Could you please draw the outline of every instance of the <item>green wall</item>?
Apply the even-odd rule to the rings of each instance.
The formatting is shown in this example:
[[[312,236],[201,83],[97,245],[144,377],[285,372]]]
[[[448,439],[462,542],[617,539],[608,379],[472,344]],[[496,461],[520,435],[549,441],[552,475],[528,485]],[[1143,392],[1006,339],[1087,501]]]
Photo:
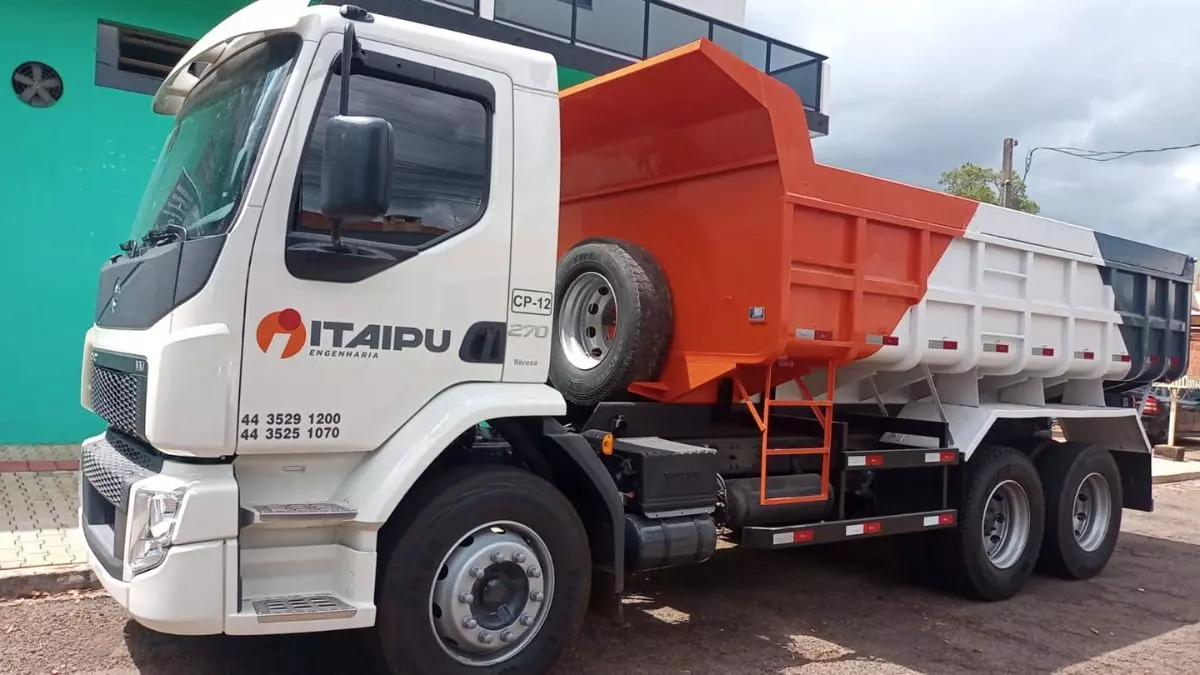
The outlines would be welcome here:
[[[565,89],[595,77],[592,74],[560,66],[558,69],[559,83],[560,89]]]
[[[7,92],[0,92],[0,122],[5,146],[0,155],[4,233],[9,251],[0,265],[0,303],[5,325],[0,337],[0,444],[72,443],[103,428],[99,421],[79,405],[79,386],[83,335],[92,322],[98,267],[127,236],[141,193],[171,121],[151,113],[149,95],[95,87],[95,50],[98,18],[196,39],[240,4],[235,0],[184,1],[180,0],[57,0],[41,8],[7,12],[0,28],[0,68]],[[32,108],[18,100],[6,83],[15,66],[29,60],[43,61],[58,71],[64,82],[63,98],[50,108]]]
[[[0,304],[5,324],[0,336],[0,444],[73,443],[102,429],[102,423],[78,403],[83,335],[92,323],[98,268],[127,236],[141,193],[172,120],[151,113],[149,95],[94,86],[97,20],[103,20],[196,39],[243,3],[239,0],[89,0],[57,0],[42,11],[7,12],[0,30],[0,70],[6,81],[15,67],[26,61],[43,61],[58,71],[64,81],[64,98],[49,108],[31,108],[11,94],[0,93],[0,125],[4,138],[0,172],[4,232],[10,252],[0,264]],[[591,78],[590,74],[561,67],[562,87]]]

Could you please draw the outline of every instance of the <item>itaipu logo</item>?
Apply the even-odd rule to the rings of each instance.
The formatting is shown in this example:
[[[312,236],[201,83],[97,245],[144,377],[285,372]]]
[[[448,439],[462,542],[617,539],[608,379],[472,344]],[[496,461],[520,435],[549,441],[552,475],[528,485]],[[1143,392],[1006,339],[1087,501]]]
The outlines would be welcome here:
[[[267,355],[277,336],[284,335],[287,339],[279,358],[286,359],[296,356],[308,345],[308,356],[334,358],[379,358],[379,352],[423,348],[434,353],[446,352],[451,342],[451,331],[369,323],[358,327],[352,322],[313,320],[306,325],[298,310],[289,308],[269,313],[260,320],[256,333],[256,341],[262,352]]]
[[[283,359],[291,358],[300,352],[307,340],[307,332],[299,312],[294,309],[289,308],[283,310],[272,312],[263,317],[258,325],[256,336],[258,345],[263,352],[267,353],[275,337],[279,335],[287,335],[287,341],[280,356]]]

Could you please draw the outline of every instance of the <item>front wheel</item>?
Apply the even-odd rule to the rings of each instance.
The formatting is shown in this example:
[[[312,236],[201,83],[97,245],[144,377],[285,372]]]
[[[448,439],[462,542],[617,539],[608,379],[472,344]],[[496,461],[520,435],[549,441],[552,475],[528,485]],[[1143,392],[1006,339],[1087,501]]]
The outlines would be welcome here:
[[[1059,443],[1047,448],[1040,464],[1047,507],[1047,527],[1039,564],[1041,570],[1063,578],[1078,580],[1093,578],[1106,566],[1113,553],[1119,533],[1123,511],[1123,496],[1119,469],[1110,452],[1093,446],[1071,443]]]
[[[391,673],[413,675],[514,672],[536,674],[550,672],[565,653],[584,619],[591,580],[591,561],[586,532],[570,502],[549,483],[533,474],[505,467],[470,466],[450,471],[418,489],[405,506],[395,527],[400,532],[386,565],[378,595],[377,635],[384,662]]]

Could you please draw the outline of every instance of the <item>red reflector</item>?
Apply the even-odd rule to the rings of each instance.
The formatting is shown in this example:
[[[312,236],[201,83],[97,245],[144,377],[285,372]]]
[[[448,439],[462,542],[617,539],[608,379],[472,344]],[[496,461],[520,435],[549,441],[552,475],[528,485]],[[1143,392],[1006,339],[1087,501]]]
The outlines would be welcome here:
[[[883,339],[882,344],[888,346],[895,346],[899,345],[899,338],[896,336],[884,336]]]
[[[1179,359],[1176,357],[1170,357],[1168,360],[1168,364],[1170,368],[1176,368],[1179,364]]]
[[[951,513],[943,513],[945,514],[940,514],[938,519],[939,525],[953,525],[955,522],[955,514]]]
[[[1159,359],[1158,355],[1151,354],[1147,359],[1149,363],[1153,365],[1158,363]]]
[[[881,454],[873,454],[866,457],[866,462],[867,466],[873,466],[875,467],[884,465],[884,456]]]
[[[1094,352],[1085,351],[1081,353],[1084,360],[1094,360],[1095,355]]]
[[[823,331],[819,330],[814,332],[814,339],[819,340],[833,341],[833,335],[832,331]]]
[[[1149,414],[1158,414],[1160,411],[1159,403],[1157,398],[1153,396],[1147,396],[1145,402],[1143,409],[1143,412]]]
[[[997,344],[995,350],[998,353],[1009,353],[1009,345],[1005,344]]]
[[[864,533],[869,534],[873,534],[881,532],[881,522],[869,522],[864,524]]]
[[[940,453],[940,462],[945,463],[953,462],[957,460],[958,453],[953,451],[946,451]]]
[[[1042,355],[1048,357],[1054,357],[1055,351],[1053,348],[1043,347],[1042,351]]]
[[[813,542],[814,531],[810,529],[806,529],[804,530],[800,530],[793,533],[793,542],[798,543]]]
[[[946,340],[943,343],[943,349],[950,350],[958,350],[958,341]]]
[[[1131,362],[1131,355],[1127,354],[1123,354],[1119,356],[1120,363],[1121,362]]]

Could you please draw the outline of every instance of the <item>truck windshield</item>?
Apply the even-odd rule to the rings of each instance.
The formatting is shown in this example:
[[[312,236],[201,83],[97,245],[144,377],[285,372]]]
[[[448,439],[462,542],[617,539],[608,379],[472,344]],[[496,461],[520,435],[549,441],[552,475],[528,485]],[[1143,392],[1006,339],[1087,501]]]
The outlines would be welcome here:
[[[270,37],[243,50],[206,73],[186,99],[159,157],[141,202],[131,234],[135,243],[147,238],[148,233],[185,228],[187,238],[221,234],[228,230],[301,42],[296,35],[285,34]]]

